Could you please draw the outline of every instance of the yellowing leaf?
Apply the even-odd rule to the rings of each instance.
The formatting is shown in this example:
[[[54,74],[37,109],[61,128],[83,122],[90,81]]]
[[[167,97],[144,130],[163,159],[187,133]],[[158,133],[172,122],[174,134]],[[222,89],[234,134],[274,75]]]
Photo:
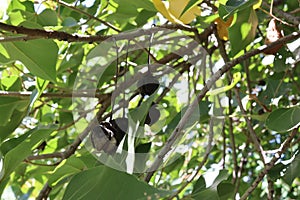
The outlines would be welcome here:
[[[166,18],[171,22],[174,23],[180,24],[182,25],[191,23],[196,17],[196,16],[201,14],[200,8],[196,5],[193,6],[187,10],[183,13],[184,9],[188,4],[190,0],[171,0],[167,1],[157,0],[152,0],[153,3],[157,10]]]
[[[223,93],[233,88],[241,79],[241,73],[239,72],[237,72],[233,74],[233,78],[231,83],[230,85],[219,88],[209,91],[208,91],[206,95],[210,95],[213,96],[218,94]]]
[[[253,5],[253,9],[257,9],[260,8],[261,4],[262,4],[262,0],[258,0],[258,3],[257,3]]]
[[[215,22],[217,25],[217,31],[220,38],[227,41],[228,39],[228,30],[227,28],[231,25],[233,18],[233,16],[231,16],[227,21],[223,21],[220,17],[215,20]]]

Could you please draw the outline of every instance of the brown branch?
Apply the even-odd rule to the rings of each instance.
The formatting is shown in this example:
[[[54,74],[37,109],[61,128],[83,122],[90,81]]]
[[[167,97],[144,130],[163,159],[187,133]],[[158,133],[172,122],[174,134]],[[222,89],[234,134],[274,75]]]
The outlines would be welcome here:
[[[58,0],[57,3],[63,6],[73,10],[77,12],[87,16],[91,19],[93,19],[99,22],[100,22],[110,28],[116,31],[116,32],[120,32],[120,30],[116,27],[111,24],[110,23],[100,19],[86,12],[71,5],[64,2]]]
[[[27,35],[27,37],[23,37],[17,36],[16,41],[18,37],[22,41],[26,40],[39,39],[56,39],[61,41],[74,42],[86,42],[90,43],[97,42],[101,42],[109,38],[113,37],[117,40],[122,40],[124,39],[129,40],[141,36],[146,35],[150,35],[153,33],[155,33],[164,28],[167,29],[174,29],[178,30],[179,29],[194,32],[197,30],[194,28],[177,25],[170,24],[170,25],[159,26],[153,27],[149,29],[139,29],[134,31],[105,36],[101,35],[94,36],[88,35],[81,36],[77,35],[73,35],[65,32],[57,31],[52,31],[54,30],[49,31],[40,29],[27,28],[22,26],[18,26],[10,25],[0,22],[0,30],[3,30],[11,32],[14,34],[18,34]],[[198,40],[204,41],[206,35],[211,32],[207,29],[197,36]],[[9,39],[12,40],[12,38]]]
[[[88,97],[92,98],[105,99],[109,97],[111,95],[109,94],[90,93],[86,92],[74,92],[70,93],[62,92],[60,93],[44,93],[40,96],[42,97],[53,98],[63,98],[82,97]],[[0,96],[13,97],[24,97],[26,98],[31,96],[32,94],[32,92],[25,92],[7,91],[0,91]]]
[[[174,198],[189,184],[197,177],[200,171],[207,161],[208,157],[211,152],[213,145],[212,145],[214,134],[213,127],[213,123],[214,121],[213,116],[210,120],[209,125],[210,125],[208,139],[208,143],[206,147],[206,151],[205,152],[202,160],[197,167],[197,169],[191,177],[184,183],[183,184],[178,191],[175,192],[172,196],[168,198],[170,200]]]
[[[22,34],[31,36],[34,39],[40,38],[49,39],[56,39],[64,41],[73,42],[97,42],[102,41],[108,38],[110,37],[108,36],[101,36],[103,35],[97,36],[84,36],[72,35],[68,33],[59,31],[48,31],[40,29],[36,29],[28,28],[21,26],[16,26],[10,25],[0,22],[0,29],[7,31],[9,31],[15,34]]]
[[[233,121],[231,117],[230,116],[228,120],[229,122],[228,129],[230,142],[232,150],[232,155],[234,167],[233,175],[233,179],[232,182],[235,183],[236,181],[238,170],[238,166],[236,150],[235,139],[233,132]],[[225,46],[224,42],[220,39],[219,35],[218,35],[216,26],[214,26],[214,34],[217,39],[218,44],[218,48],[222,57],[225,63],[230,61],[227,53],[226,52]],[[229,90],[227,93],[228,99],[228,103],[229,107],[228,114],[229,116],[233,114],[233,109],[231,101],[232,99],[232,90]],[[231,75],[229,71],[228,74],[227,78],[229,83],[232,81]],[[225,137],[224,140],[225,142]]]
[[[28,160],[40,160],[52,158],[59,158],[63,159],[65,157],[63,152],[56,152],[47,154],[35,155],[29,156],[25,159]]]
[[[53,154],[51,155],[57,155],[61,157],[61,159],[58,163],[62,162],[63,160],[68,158],[75,153],[75,152],[85,137],[87,137],[92,128],[99,124],[98,119],[103,120],[101,117],[108,107],[109,107],[110,103],[110,98],[103,102],[101,109],[98,111],[97,115],[83,131],[68,148],[66,151],[62,152],[51,153]],[[44,186],[44,187],[40,192],[37,198],[38,199],[47,199],[47,198],[49,194],[52,189],[47,182]],[[45,157],[50,156],[51,154],[46,155],[48,156],[45,155]],[[42,156],[44,155],[39,155]]]
[[[234,88],[234,90],[237,100],[239,106],[242,113],[245,117],[244,116],[252,141],[254,146],[256,150],[259,154],[264,164],[265,164],[265,160],[266,160],[264,151],[254,130],[250,120],[247,116],[247,112],[246,111],[243,107],[242,102],[240,98],[239,91],[237,88]],[[218,41],[218,42],[220,53],[224,61],[225,62],[229,62],[229,58],[226,52],[224,44],[220,39],[216,30],[216,27],[215,29],[215,35]],[[228,74],[229,79],[230,81],[232,80],[232,76],[229,72]],[[242,60],[244,61],[248,59],[249,58]]]
[[[273,7],[273,12],[276,13],[277,16],[279,16],[279,21],[283,21],[281,19],[283,18],[287,20],[293,24],[294,26],[298,26],[300,24],[300,20],[299,18],[292,15],[281,10],[276,8],[277,7]],[[272,7],[269,4],[263,1],[262,4],[262,6],[267,8],[269,9]],[[273,16],[273,13],[270,14]]]
[[[37,200],[46,200],[48,196],[52,189],[51,186],[50,188],[47,182],[44,186],[36,199]]]
[[[300,31],[294,33],[284,37],[268,45],[265,45],[261,48],[250,51],[243,55],[229,62],[225,63],[225,65],[218,70],[207,82],[204,87],[200,92],[197,97],[188,108],[178,124],[171,135],[168,139],[165,145],[159,153],[156,159],[148,170],[148,172],[145,178],[145,182],[149,182],[155,171],[159,168],[163,161],[163,159],[168,152],[172,149],[172,145],[174,144],[176,140],[182,136],[182,130],[184,126],[193,112],[199,101],[201,101],[219,78],[237,64],[249,58],[262,52],[267,49],[270,49],[276,45],[298,38],[300,34]]]
[[[263,178],[275,164],[279,159],[281,156],[287,149],[290,145],[291,142],[295,136],[298,132],[298,127],[291,132],[291,133],[282,145],[279,152],[277,153],[261,172],[257,177],[250,187],[245,192],[240,199],[241,200],[245,200],[254,190],[261,181]]]

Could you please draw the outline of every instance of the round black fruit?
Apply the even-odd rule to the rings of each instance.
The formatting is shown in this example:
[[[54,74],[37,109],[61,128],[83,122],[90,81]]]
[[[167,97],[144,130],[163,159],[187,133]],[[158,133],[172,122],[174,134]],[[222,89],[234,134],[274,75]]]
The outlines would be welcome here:
[[[140,92],[143,96],[148,95],[150,96],[151,95],[158,89],[159,85],[159,81],[150,73],[146,73],[145,76],[144,76],[138,81],[137,86],[138,87]]]
[[[124,117],[120,118],[117,118],[110,121],[110,123],[112,127],[114,133],[114,137],[115,137],[117,141],[117,146],[121,142],[123,138],[126,134],[128,129],[128,119]]]
[[[156,122],[157,122],[160,117],[160,111],[158,109],[156,104],[155,104],[151,106],[148,112],[144,123],[150,126],[154,124]]]
[[[111,125],[109,122],[101,122],[99,126],[94,127],[91,131],[90,139],[93,147],[98,151],[104,151],[105,153],[112,154],[116,151],[117,147],[117,141],[114,136]]]
[[[111,155],[115,153],[120,143],[124,137],[127,131],[128,127],[128,119],[126,118],[118,118],[107,122],[101,122],[98,126],[94,127],[91,131],[90,139],[93,147],[98,151],[103,151]]]

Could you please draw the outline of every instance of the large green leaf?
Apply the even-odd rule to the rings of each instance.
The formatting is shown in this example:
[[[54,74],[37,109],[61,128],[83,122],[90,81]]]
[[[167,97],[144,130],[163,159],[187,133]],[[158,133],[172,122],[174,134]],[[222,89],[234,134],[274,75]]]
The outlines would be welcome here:
[[[254,40],[258,23],[258,19],[255,10],[251,8],[247,9],[243,9],[237,13],[237,17],[235,22],[229,29],[229,38],[231,45],[232,48],[230,53],[232,57],[242,50],[250,43]]]
[[[195,195],[200,192],[206,189],[206,183],[204,178],[202,177],[204,176],[200,176],[196,182],[195,183],[193,187],[192,195]]]
[[[214,181],[212,185],[205,189],[203,189],[204,185],[202,180],[201,183],[199,190],[195,189],[195,193],[194,191],[192,197],[197,200],[201,200],[206,199],[204,200],[214,199],[218,200],[219,199],[223,199],[231,195],[232,191],[224,191],[225,186],[227,189],[228,187],[228,185],[227,184],[223,185],[221,184],[225,184],[222,182],[225,181],[228,177],[229,175],[227,170],[221,170],[218,175]]]
[[[133,176],[104,166],[99,166],[79,173],[73,177],[67,187],[64,195],[63,200],[70,200],[77,199],[75,200],[98,199],[120,199],[124,200],[143,199],[149,199],[161,197],[165,197],[167,195],[171,193],[169,192],[157,189],[139,180]]]
[[[9,56],[9,59],[14,60],[19,60],[29,69],[31,73],[41,78],[55,82],[56,76],[56,64],[58,51],[58,47],[54,41],[41,39],[26,41],[14,42],[4,43],[0,44],[5,48],[6,52]]]
[[[51,175],[48,180],[48,182],[50,185],[54,185],[59,181],[64,178],[69,176],[73,174],[79,173],[81,171],[86,167],[82,160],[80,158],[73,156],[65,160],[59,164]]]
[[[208,116],[210,102],[208,101],[200,101],[198,107],[199,105],[198,110],[195,111],[189,119],[188,123],[184,125],[187,127],[191,126],[197,121],[203,122],[203,121],[207,120]],[[166,130],[160,132],[159,134],[171,134],[179,122],[181,118],[184,114],[187,109],[187,107],[185,107],[178,113],[177,113],[167,126]]]
[[[20,143],[14,148],[9,151],[4,157],[4,175],[3,179],[7,178],[22,161],[32,153],[33,148],[46,138],[52,133],[55,128],[56,127],[50,127],[46,128],[36,128],[32,130],[30,130],[30,134],[25,140]]]
[[[228,0],[226,3],[226,5],[221,4],[220,3],[218,12],[220,17],[224,20],[225,20],[234,13],[242,10],[248,8],[252,8],[253,5],[259,2],[257,1],[259,0],[238,0],[240,1],[232,0]]]
[[[0,124],[3,126],[7,125],[11,120],[13,116],[14,111],[16,110],[22,112],[26,111],[29,103],[29,100],[27,99],[22,99],[15,97],[1,97],[0,100],[0,114],[1,112],[0,119]]]
[[[300,177],[300,154],[298,154],[292,162],[287,169],[285,174],[283,178],[283,179],[288,185],[292,185],[293,182],[296,177]]]
[[[286,108],[280,108],[272,112],[268,117],[266,121],[266,126],[271,130],[278,132],[285,132],[290,130],[300,125],[300,107],[298,106],[294,106],[296,107]]]
[[[42,25],[43,26],[56,26],[57,24],[57,15],[55,11],[50,9],[45,9],[44,11],[37,16],[38,23]]]
[[[19,125],[22,121],[24,117],[25,117],[27,112],[25,111],[14,110],[12,114],[9,122],[4,125],[0,125],[0,141],[4,141]],[[29,100],[28,103],[29,105]]]
[[[225,182],[221,182],[223,183],[220,183],[217,187],[218,194],[220,199],[223,200],[233,200],[234,198],[234,190],[235,188],[233,184],[231,183]]]

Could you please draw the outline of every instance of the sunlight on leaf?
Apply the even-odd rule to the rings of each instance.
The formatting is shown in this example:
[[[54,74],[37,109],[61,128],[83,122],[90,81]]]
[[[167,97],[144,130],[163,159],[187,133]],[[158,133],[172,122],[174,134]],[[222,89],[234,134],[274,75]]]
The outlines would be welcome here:
[[[182,25],[191,23],[197,16],[199,16],[201,12],[199,7],[195,4],[190,8],[183,12],[186,7],[187,7],[190,0],[171,0],[167,1],[157,0],[152,0],[153,3],[157,10],[172,23],[182,24]]]

